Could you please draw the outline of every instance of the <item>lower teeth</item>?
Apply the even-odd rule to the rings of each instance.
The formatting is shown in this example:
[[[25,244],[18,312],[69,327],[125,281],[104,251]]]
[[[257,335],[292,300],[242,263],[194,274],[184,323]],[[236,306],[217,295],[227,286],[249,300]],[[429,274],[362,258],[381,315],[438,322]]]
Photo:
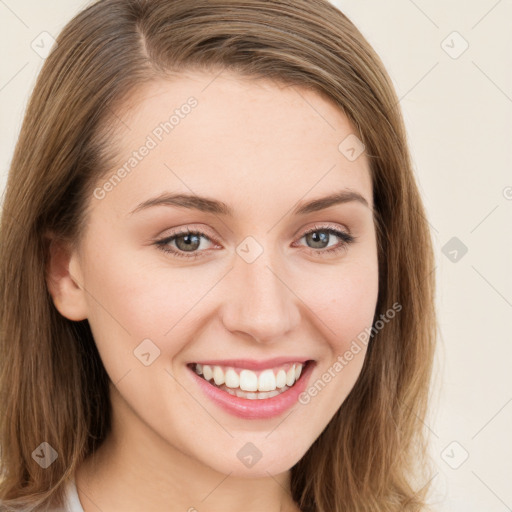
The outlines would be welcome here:
[[[244,391],[239,388],[235,388],[235,389],[227,387],[225,384],[218,386],[212,382],[209,383],[220,389],[227,392],[232,395],[242,398],[251,399],[265,399],[275,397],[291,388],[285,385],[283,388],[268,392],[250,392]]]

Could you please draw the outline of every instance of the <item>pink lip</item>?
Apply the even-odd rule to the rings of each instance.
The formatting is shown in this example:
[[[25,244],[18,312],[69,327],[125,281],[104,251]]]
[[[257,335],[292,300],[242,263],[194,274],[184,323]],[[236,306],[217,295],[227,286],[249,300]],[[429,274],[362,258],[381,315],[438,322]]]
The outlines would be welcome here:
[[[222,366],[243,368],[257,371],[276,367],[286,363],[304,363],[311,358],[297,357],[298,358],[285,357],[279,357],[261,361],[245,359],[219,360],[195,361],[196,364],[215,366],[215,365]]]
[[[274,397],[266,399],[257,399],[253,400],[234,396],[211,384],[203,378],[196,374],[194,370],[189,368],[192,375],[202,391],[216,404],[230,414],[246,419],[265,419],[277,416],[281,414],[298,402],[299,397],[306,387],[310,376],[316,363],[312,362],[306,365],[298,381],[288,390]],[[267,360],[264,367],[269,368]],[[270,366],[275,365],[274,359]],[[284,362],[290,362],[289,358]],[[230,364],[235,363],[231,359]],[[277,364],[282,364],[282,360]]]

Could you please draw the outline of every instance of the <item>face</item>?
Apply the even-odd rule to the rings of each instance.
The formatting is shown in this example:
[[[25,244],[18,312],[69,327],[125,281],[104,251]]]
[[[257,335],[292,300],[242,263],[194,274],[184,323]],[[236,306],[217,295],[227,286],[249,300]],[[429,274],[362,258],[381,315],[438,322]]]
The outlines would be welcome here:
[[[111,384],[115,434],[124,440],[144,439],[145,453],[156,452],[163,458],[175,452],[188,461],[227,474],[260,477],[283,472],[294,466],[320,434],[353,388],[365,358],[365,345],[353,350],[355,338],[373,323],[378,291],[378,270],[376,236],[372,213],[372,186],[368,161],[364,153],[357,157],[353,127],[338,108],[314,92],[261,80],[250,80],[225,72],[218,76],[200,73],[184,75],[174,81],[155,82],[141,90],[129,109],[119,114],[118,165],[99,183],[90,199],[90,218],[79,251],[69,254],[69,273],[74,285],[51,290],[61,314],[75,320],[87,318]],[[335,193],[339,201],[316,202]]]

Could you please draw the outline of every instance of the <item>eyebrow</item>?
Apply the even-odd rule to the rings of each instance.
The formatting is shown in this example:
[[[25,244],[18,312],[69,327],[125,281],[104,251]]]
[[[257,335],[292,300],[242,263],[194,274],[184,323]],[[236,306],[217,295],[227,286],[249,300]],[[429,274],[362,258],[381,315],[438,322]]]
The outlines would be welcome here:
[[[172,206],[198,210],[203,212],[227,216],[234,216],[234,211],[227,204],[221,201],[214,199],[191,194],[174,194],[165,192],[156,197],[147,200],[139,204],[130,214],[156,206]],[[321,198],[314,199],[307,202],[299,202],[292,213],[295,215],[303,215],[325,209],[335,205],[356,201],[368,207],[368,201],[358,192],[346,189]]]

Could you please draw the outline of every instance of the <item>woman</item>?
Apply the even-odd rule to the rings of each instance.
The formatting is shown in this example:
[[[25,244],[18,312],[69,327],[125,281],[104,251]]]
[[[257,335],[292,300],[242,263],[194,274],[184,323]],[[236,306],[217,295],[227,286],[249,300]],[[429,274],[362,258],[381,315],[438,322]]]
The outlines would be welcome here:
[[[425,511],[429,476],[422,420],[425,416],[435,340],[433,257],[425,214],[413,174],[397,97],[379,58],[353,24],[326,0],[182,0],[99,0],[65,26],[43,68],[30,101],[9,174],[1,224],[1,438],[0,500],[7,511],[64,507],[72,511],[184,510],[307,511]]]

